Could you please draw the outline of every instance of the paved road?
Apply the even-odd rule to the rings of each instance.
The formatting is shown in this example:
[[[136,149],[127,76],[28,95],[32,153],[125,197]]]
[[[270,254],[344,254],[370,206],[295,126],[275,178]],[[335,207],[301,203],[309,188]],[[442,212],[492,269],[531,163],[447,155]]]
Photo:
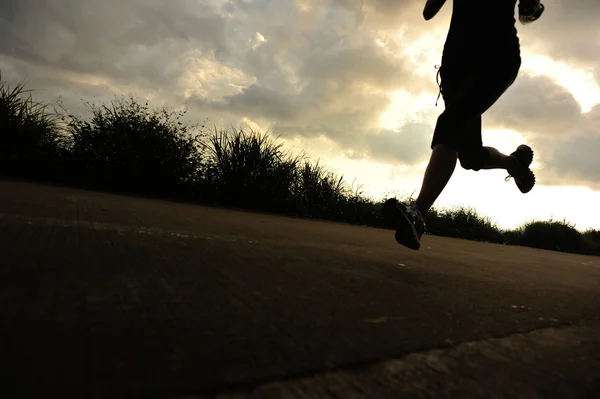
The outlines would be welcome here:
[[[122,398],[128,397],[179,398],[192,393],[201,397],[244,398],[353,398],[457,396],[497,397],[594,397],[600,387],[600,258],[426,236],[421,251],[415,252],[397,246],[390,231],[331,223],[233,211],[0,180],[0,397]]]

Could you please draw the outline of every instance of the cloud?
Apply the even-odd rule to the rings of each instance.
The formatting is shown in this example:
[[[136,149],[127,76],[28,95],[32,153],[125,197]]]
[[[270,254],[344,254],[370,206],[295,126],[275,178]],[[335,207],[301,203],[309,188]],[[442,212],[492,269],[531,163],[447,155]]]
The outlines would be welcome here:
[[[106,99],[113,93],[133,92],[154,98],[153,104],[187,105],[191,115],[221,123],[253,122],[285,137],[327,137],[349,156],[400,164],[416,164],[427,157],[435,116],[430,115],[443,109],[426,109],[421,120],[411,120],[396,129],[380,129],[380,117],[385,111],[393,120],[396,110],[390,94],[400,89],[416,97],[421,93],[431,93],[433,105],[437,89],[433,70],[443,39],[452,7],[450,1],[432,22],[422,20],[423,0],[150,0],[6,0],[0,3],[0,66],[3,78],[15,81],[25,79],[46,100],[61,94],[67,105],[77,103],[80,97]],[[547,165],[546,176],[590,182],[597,181],[594,149],[600,150],[598,139],[599,110],[584,114],[570,93],[547,78],[521,75],[501,100],[484,117],[486,127],[508,128],[529,135]],[[545,15],[538,23],[519,28],[522,47],[582,66],[600,75],[596,17],[600,14],[600,2],[593,0],[547,0]]]
[[[421,79],[411,72],[412,65],[400,56],[401,43],[390,39],[388,46],[382,47],[375,41],[379,34],[364,24],[366,16],[382,16],[400,12],[409,2],[374,1],[246,0],[196,2],[189,0],[162,1],[108,0],[102,3],[94,0],[52,0],[41,3],[31,0],[10,0],[2,4],[0,50],[0,66],[9,71],[9,78],[25,77],[37,88],[63,96],[67,105],[75,104],[79,97],[95,96],[105,101],[113,93],[135,92],[145,96],[150,95],[165,102],[186,103],[199,114],[218,117],[228,123],[246,119],[266,124],[278,133],[289,136],[327,136],[346,149],[366,144],[365,151],[375,157],[387,157],[381,142],[390,132],[379,132],[378,118],[390,105],[389,92],[399,89],[419,91]],[[364,134],[373,136],[373,147],[363,138]]]
[[[513,84],[485,115],[486,124],[500,128],[504,127],[520,132],[533,134],[555,139],[564,136],[566,132],[572,131],[582,120],[581,108],[571,93],[566,89],[560,86],[548,77],[542,76],[532,76],[522,73]]]
[[[298,135],[306,137],[326,136],[348,151],[355,151],[361,145],[366,146],[355,153],[368,154],[378,159],[389,155],[370,146],[390,132],[379,132],[379,117],[388,108],[390,101],[389,92],[400,89],[419,91],[424,80],[411,72],[412,65],[390,48],[378,45],[372,32],[362,30],[351,11],[344,7],[327,9],[327,13],[319,15],[316,9],[322,5],[296,2],[298,14],[313,12],[310,27],[306,28],[301,17],[291,17],[289,23],[284,26],[261,26],[260,35],[265,39],[259,47],[246,47],[241,57],[245,62],[239,66],[248,74],[256,78],[255,82],[236,93],[208,101],[196,99],[196,104],[223,112],[247,116],[250,120],[266,123],[273,131],[288,137]],[[396,162],[411,162],[412,155],[405,159],[395,158]],[[426,145],[419,151],[420,156],[430,148]],[[268,14],[268,8],[263,3],[260,9]],[[373,143],[363,137],[373,137]]]
[[[600,165],[597,154],[600,149],[600,105],[596,105],[590,112],[584,113],[570,92],[547,77],[539,76],[534,77],[522,74],[505,94],[484,116],[484,128],[502,128],[519,132],[529,137],[537,158],[545,166],[539,173],[539,183],[552,185],[569,183],[600,187]]]
[[[176,76],[168,73],[172,61],[191,49],[201,49],[205,55],[226,55],[229,50],[224,33],[224,18],[212,7],[184,1],[168,2],[146,2],[138,0],[108,0],[101,2],[90,0],[53,0],[41,2],[33,0],[10,0],[3,3],[4,12],[0,14],[0,53],[40,69],[81,74],[107,78],[117,85],[135,82],[141,86],[150,87],[170,84]]]
[[[380,28],[390,28],[397,29],[402,26],[411,25],[418,21],[423,23],[422,10],[424,6],[424,2],[420,0],[406,0],[402,1],[392,0],[335,0],[333,4],[344,8],[360,15],[360,20],[372,26],[377,26]],[[451,5],[445,5],[445,10],[451,9]]]
[[[249,115],[257,117],[265,117],[280,120],[293,119],[296,112],[290,99],[286,96],[276,91],[255,84],[243,89],[240,93],[226,97],[223,101],[217,101],[213,103],[216,109],[231,111],[243,115]]]
[[[585,132],[579,135],[572,136],[555,144],[551,151],[555,167],[557,174],[563,176],[571,181],[597,189],[600,189],[600,159],[597,154],[600,147],[600,129],[589,132]]]
[[[376,159],[382,162],[390,163],[394,164],[399,162],[408,165],[413,165],[424,161],[429,153],[430,144],[432,136],[431,125],[417,122],[410,122],[403,125],[398,131],[386,130],[382,130],[376,133],[362,135],[353,142],[354,146],[345,153],[351,158],[356,159]]]
[[[597,154],[600,147],[600,105],[596,105],[589,113],[581,114],[580,120],[576,121],[570,130],[566,130],[562,136],[555,139],[551,139],[541,136],[535,138],[534,143],[545,155],[545,167],[549,178],[554,179],[554,184],[564,184],[581,185],[600,190],[600,159]]]
[[[565,61],[571,64],[587,68],[592,68],[597,65],[600,58],[600,45],[597,20],[600,13],[600,3],[596,0],[542,0],[546,8],[544,13],[538,21],[526,26],[519,25],[519,32],[522,39],[522,44],[537,52],[551,55],[556,61]]]

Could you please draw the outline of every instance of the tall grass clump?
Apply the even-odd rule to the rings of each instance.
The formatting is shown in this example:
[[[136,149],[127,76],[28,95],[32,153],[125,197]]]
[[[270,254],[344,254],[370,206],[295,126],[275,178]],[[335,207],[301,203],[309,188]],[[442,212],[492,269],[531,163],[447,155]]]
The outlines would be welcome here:
[[[344,213],[344,206],[348,201],[350,195],[350,191],[343,177],[338,175],[334,172],[327,169],[317,161],[315,164],[305,159],[302,164],[300,164],[294,188],[295,200],[297,210],[303,215],[307,216],[332,220],[341,220]]]
[[[64,137],[61,133],[58,114],[50,111],[49,105],[34,101],[31,95],[31,90],[26,90],[24,83],[20,83],[11,88],[9,84],[3,80],[0,73],[0,173],[12,177],[30,177],[47,178],[58,172],[60,162],[59,157],[64,153]]]
[[[224,130],[214,129],[205,142],[207,157],[204,177],[200,185],[205,196],[217,202],[235,206],[295,214],[300,216],[365,224],[373,224],[372,219],[378,211],[361,193],[353,191],[343,178],[325,167],[318,161],[313,163],[303,155],[294,156],[283,148],[283,143],[268,133],[264,133],[232,127]]]
[[[206,162],[206,168],[203,185],[212,199],[225,204],[265,210],[282,211],[287,210],[293,201],[294,187],[298,172],[299,158],[291,156],[289,152],[283,150],[283,145],[267,133],[262,133],[246,130],[233,128],[221,130],[215,128],[209,138],[206,146],[208,155]]]
[[[87,104],[92,116],[89,120],[73,115],[65,116],[67,130],[73,139],[70,151],[70,166],[75,180],[90,187],[145,194],[174,196],[183,195],[191,190],[200,172],[201,158],[200,146],[193,132],[194,127],[181,122],[186,111],[173,112],[166,109],[156,110],[149,109],[148,102],[141,103],[132,97],[127,98],[116,98],[108,104]]]

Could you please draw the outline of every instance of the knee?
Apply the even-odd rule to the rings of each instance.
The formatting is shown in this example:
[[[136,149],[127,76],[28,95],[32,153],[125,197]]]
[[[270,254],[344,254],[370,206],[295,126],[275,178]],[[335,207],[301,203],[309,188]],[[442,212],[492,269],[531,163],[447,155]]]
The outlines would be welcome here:
[[[483,168],[487,160],[488,156],[488,152],[482,147],[475,149],[464,149],[458,152],[458,157],[462,168],[469,170],[478,171]]]

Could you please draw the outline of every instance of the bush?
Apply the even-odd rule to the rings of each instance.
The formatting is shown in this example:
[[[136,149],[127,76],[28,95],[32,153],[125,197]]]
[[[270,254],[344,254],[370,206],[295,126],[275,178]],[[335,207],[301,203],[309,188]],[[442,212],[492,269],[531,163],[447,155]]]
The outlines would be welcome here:
[[[583,233],[583,238],[585,250],[585,253],[591,255],[600,255],[600,230],[590,229]]]
[[[502,231],[487,217],[480,216],[474,209],[466,207],[457,207],[440,211],[433,207],[428,214],[426,220],[429,233],[436,235],[459,238],[482,241],[487,242],[500,243],[504,242],[504,237]]]
[[[581,253],[584,249],[584,243],[582,235],[573,225],[565,221],[555,221],[551,219],[547,221],[535,221],[529,222],[514,231],[510,235],[510,244],[564,252]]]
[[[375,202],[373,199],[365,197],[362,193],[356,191],[352,196],[347,199],[344,205],[344,212],[343,217],[345,222],[360,225],[383,228],[386,227],[381,212],[381,207],[384,201]]]
[[[170,112],[165,109],[158,111],[150,110],[147,102],[142,105],[132,97],[112,100],[110,104],[93,105],[87,104],[92,113],[91,121],[85,120],[77,116],[69,115],[65,118],[67,129],[73,139],[70,151],[70,166],[75,180],[92,187],[136,193],[167,195],[181,195],[185,189],[189,190],[198,177],[201,158],[198,140],[192,133],[192,127],[185,125],[180,120],[186,112]]]

